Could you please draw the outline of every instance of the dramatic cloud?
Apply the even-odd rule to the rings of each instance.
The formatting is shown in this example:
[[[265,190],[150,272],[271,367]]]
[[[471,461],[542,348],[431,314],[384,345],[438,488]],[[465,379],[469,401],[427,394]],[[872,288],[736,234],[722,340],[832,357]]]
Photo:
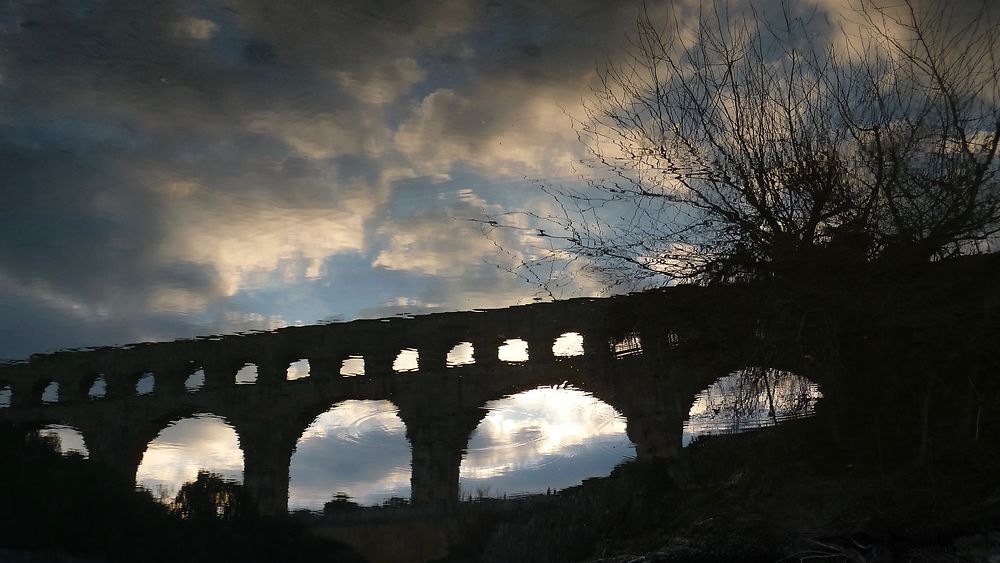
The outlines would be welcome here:
[[[543,215],[559,212],[532,181],[572,184],[589,171],[579,163],[587,154],[573,126],[598,79],[598,64],[623,54],[640,2],[496,2],[473,0],[347,2],[238,0],[230,3],[133,0],[62,2],[7,2],[0,9],[0,190],[0,313],[0,357],[14,357],[58,347],[160,339],[406,310],[405,303],[429,310],[502,306],[530,301],[540,289],[507,273],[548,247],[524,221],[518,230],[491,232],[491,241],[468,219],[528,209]],[[848,22],[848,0],[820,0],[794,9],[816,22]],[[698,1],[645,5],[654,18],[676,6],[687,21],[696,21]],[[566,295],[595,293],[600,282],[575,278],[562,284]],[[733,3],[732,14],[745,14],[748,5]],[[835,24],[822,40],[838,37]],[[779,13],[766,5],[765,18]]]
[[[467,494],[486,489],[494,495],[545,491],[550,488],[555,490],[578,484],[583,478],[606,475],[616,465],[634,454],[634,447],[625,435],[625,420],[612,407],[585,393],[572,389],[543,387],[489,403],[487,415],[473,434],[461,468],[461,488]]]

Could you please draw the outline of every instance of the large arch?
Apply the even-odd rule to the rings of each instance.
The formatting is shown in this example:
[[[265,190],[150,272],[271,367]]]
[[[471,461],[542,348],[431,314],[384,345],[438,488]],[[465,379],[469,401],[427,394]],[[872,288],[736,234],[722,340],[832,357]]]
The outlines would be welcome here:
[[[579,484],[585,478],[607,475],[618,464],[634,457],[634,447],[627,435],[625,417],[611,405],[595,396],[570,385],[538,386],[485,404],[486,414],[471,436],[460,470],[460,484],[463,497],[527,494],[556,490]]]
[[[154,495],[162,498],[166,495],[172,498],[183,484],[194,480],[199,470],[207,470],[232,480],[243,481],[244,457],[237,428],[223,416],[207,412],[192,412],[179,415],[175,414],[165,423],[160,422],[156,436],[146,442],[146,446],[135,472],[136,485],[150,490]]]
[[[410,478],[411,447],[406,438],[407,428],[400,416],[398,407],[391,401],[384,399],[345,399],[330,404],[328,408],[315,415],[303,429],[297,440],[289,464],[288,508],[318,510],[337,493],[344,493],[355,502],[364,505],[378,504],[391,498],[408,498],[410,494]]]

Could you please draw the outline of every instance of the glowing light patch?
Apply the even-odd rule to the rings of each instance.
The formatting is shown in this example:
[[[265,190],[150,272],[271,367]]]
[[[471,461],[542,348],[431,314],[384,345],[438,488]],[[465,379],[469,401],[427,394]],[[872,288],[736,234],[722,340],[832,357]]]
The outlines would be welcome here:
[[[238,371],[235,377],[235,383],[238,385],[255,384],[258,376],[258,369],[256,365],[251,364],[247,364]]]
[[[823,396],[817,384],[796,374],[771,368],[749,367],[720,378],[697,396],[689,412],[688,420],[684,423],[682,443],[686,446],[699,436],[715,434],[737,433],[775,425],[786,420],[808,417],[815,413],[815,403]]]
[[[290,381],[305,378],[310,376],[310,368],[309,361],[305,359],[301,359],[289,365],[286,375],[286,379]]]
[[[85,457],[89,457],[89,453],[82,435],[76,428],[66,425],[53,424],[46,426],[39,430],[40,435],[54,438],[58,443],[58,448],[61,453],[66,454],[72,452],[76,452]]]
[[[552,347],[552,354],[558,357],[569,357],[580,356],[584,354],[583,341],[583,336],[575,332],[570,332],[561,335],[555,341]]]
[[[528,361],[529,357],[528,352],[528,343],[521,339],[510,339],[505,341],[503,345],[498,348],[498,358],[502,361],[515,363]]]
[[[416,371],[420,368],[418,362],[419,356],[418,351],[414,349],[402,349],[394,360],[392,368],[394,372],[411,372]]]
[[[361,376],[365,374],[365,365],[364,358],[360,356],[351,356],[344,360],[340,371],[340,375],[345,376]]]
[[[243,481],[243,455],[235,429],[222,418],[216,415],[201,413],[171,423],[148,445],[136,474],[136,483],[163,500],[172,500],[182,485],[195,480],[199,468],[220,474],[226,478]]]
[[[625,435],[626,421],[614,408],[589,394],[569,387],[542,387],[486,404],[488,413],[472,435],[460,472],[460,483],[464,496],[484,491],[491,495],[545,492],[550,489],[556,490],[580,483],[585,478],[606,475],[619,463],[634,456],[634,446]]]
[[[410,498],[410,447],[405,435],[405,426],[398,416],[398,409],[389,401],[350,400],[338,404],[316,418],[299,439],[290,465],[289,510],[304,509],[318,510],[338,492],[344,492],[360,505],[374,505],[394,497]]]
[[[473,345],[469,342],[461,342],[452,348],[447,355],[446,362],[447,367],[456,367],[464,365],[469,365],[475,363],[474,355],[475,351]]]

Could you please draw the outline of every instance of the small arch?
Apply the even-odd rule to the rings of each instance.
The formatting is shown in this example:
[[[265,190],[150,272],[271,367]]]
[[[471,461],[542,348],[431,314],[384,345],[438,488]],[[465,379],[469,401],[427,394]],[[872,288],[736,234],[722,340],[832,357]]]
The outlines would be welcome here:
[[[136,382],[135,389],[136,395],[140,396],[152,394],[155,390],[156,382],[154,374],[150,373],[146,373],[141,375]]]
[[[13,392],[12,386],[8,384],[0,384],[0,408],[9,408],[12,402]]]
[[[189,393],[194,393],[202,389],[205,383],[205,374],[203,369],[198,369],[187,377],[184,382],[184,388]]]
[[[456,344],[448,353],[446,360],[446,367],[457,367],[465,365],[470,365],[475,363],[475,350],[473,344],[467,341]]]
[[[72,426],[60,424],[47,424],[37,431],[39,435],[51,439],[56,443],[58,451],[65,455],[74,452],[79,454],[84,457],[89,457],[89,451],[86,445],[85,440],[81,432]]]
[[[622,339],[613,339],[613,350],[616,358],[619,359],[640,354],[643,352],[640,336],[634,332],[626,334]]]
[[[666,338],[669,348],[676,348],[680,345],[681,341],[680,335],[675,331],[671,330],[667,332]]]
[[[554,342],[552,346],[552,352],[555,357],[570,357],[581,356],[584,354],[583,341],[583,337],[580,333],[574,332],[568,332],[559,336]]]
[[[809,417],[815,414],[815,403],[823,397],[818,385],[804,377],[794,373],[773,368],[754,366],[741,369],[719,378],[707,388],[696,395],[683,426],[682,444],[686,446],[699,437],[706,435],[739,433],[775,425],[787,420]]]
[[[303,432],[296,444],[289,468],[289,510],[303,509],[320,510],[336,493],[361,505],[373,505],[386,502],[393,498],[410,498],[410,446],[406,436],[406,427],[398,415],[398,409],[392,402],[383,400],[347,400],[334,405],[314,419]]]
[[[258,368],[255,364],[247,363],[236,373],[235,380],[235,385],[243,385],[254,384],[257,382],[258,374]]]
[[[207,470],[242,483],[244,462],[238,434],[233,426],[223,417],[209,413],[196,413],[191,415],[173,419],[163,427],[147,445],[136,473],[136,485],[151,491],[154,496],[165,502],[172,501],[182,484],[196,480],[198,470]]]
[[[419,352],[415,349],[407,348],[401,350],[395,359],[392,368],[395,373],[407,372],[414,372],[419,370]]]
[[[87,389],[87,396],[91,399],[100,399],[106,397],[107,393],[107,381],[102,375],[98,375],[93,381]]]
[[[59,383],[55,381],[51,381],[44,385],[40,400],[44,404],[54,404],[59,402],[60,394]]]
[[[567,385],[539,387],[486,403],[487,414],[472,433],[460,467],[460,487],[464,497],[529,494],[561,489],[580,484],[585,478],[608,475],[615,466],[635,455],[634,446],[626,434],[626,420],[616,409],[591,394]]]
[[[502,361],[513,363],[521,363],[529,361],[528,343],[522,339],[507,339],[498,349],[498,358]]]
[[[300,359],[290,364],[286,373],[286,380],[292,381],[309,377],[311,374],[309,359]]]
[[[353,355],[343,360],[340,371],[340,375],[345,377],[362,376],[365,374],[365,362],[362,356]]]

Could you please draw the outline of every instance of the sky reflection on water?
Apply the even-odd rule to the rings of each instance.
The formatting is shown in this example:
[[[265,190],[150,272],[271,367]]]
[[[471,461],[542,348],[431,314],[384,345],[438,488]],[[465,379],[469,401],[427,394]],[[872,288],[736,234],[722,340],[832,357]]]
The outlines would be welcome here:
[[[486,404],[488,412],[470,438],[468,450],[460,468],[460,487],[463,494],[476,496],[482,493],[491,496],[545,492],[549,489],[557,490],[578,484],[585,478],[607,475],[618,463],[635,456],[634,447],[625,434],[625,419],[609,405],[584,392],[572,388],[543,387]]]
[[[136,474],[136,484],[153,492],[155,496],[167,495],[171,500],[185,482],[194,481],[199,469],[207,470],[242,483],[243,473],[243,455],[236,432],[222,417],[209,414],[197,414],[191,417],[175,421],[166,426],[147,447]]]
[[[460,470],[460,484],[463,494],[503,495],[557,490],[580,483],[584,478],[607,475],[615,465],[634,455],[634,447],[625,435],[625,421],[612,407],[583,392],[570,388],[544,387],[488,403],[486,415],[472,436]],[[376,505],[392,497],[410,498],[410,448],[404,423],[398,417],[396,407],[389,401],[349,400],[333,406],[310,425],[299,439],[290,466],[289,508],[318,510],[338,492],[344,492],[361,505]],[[244,458],[235,430],[219,416],[201,414],[170,423],[149,445],[137,473],[137,484],[154,492],[172,497],[185,482],[193,481],[201,468],[241,482]]]
[[[696,396],[683,427],[683,445],[687,446],[700,436],[718,434],[739,433],[772,426],[785,421],[812,416],[815,412],[816,402],[823,397],[818,385],[803,377],[790,372],[770,368],[750,367],[722,377]]]

